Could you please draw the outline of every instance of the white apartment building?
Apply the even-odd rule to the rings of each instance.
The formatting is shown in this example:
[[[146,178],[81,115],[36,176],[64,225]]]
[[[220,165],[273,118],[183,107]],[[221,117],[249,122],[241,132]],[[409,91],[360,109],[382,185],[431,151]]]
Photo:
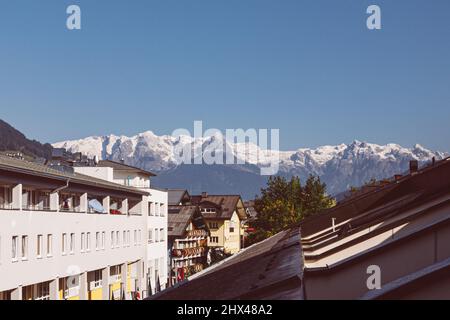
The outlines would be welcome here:
[[[27,300],[95,300],[143,298],[149,294],[148,290],[164,289],[167,277],[167,232],[163,221],[167,218],[167,195],[157,190],[151,191],[149,179],[133,180],[131,173],[120,185],[113,177],[119,178],[122,170],[100,170],[113,178],[100,178],[93,174],[69,173],[51,169],[45,166],[0,155],[0,299]],[[154,235],[156,228],[159,238],[150,239],[150,229]],[[156,208],[152,216],[148,209]],[[137,189],[133,184],[139,184]]]
[[[126,186],[137,188],[148,193],[144,198],[148,213],[146,224],[146,232],[144,240],[147,244],[147,271],[149,279],[149,286],[153,294],[158,291],[166,289],[168,279],[168,240],[167,236],[168,214],[168,195],[167,191],[155,189],[151,187],[151,177],[155,175],[150,172],[118,162],[105,160],[100,162],[94,167],[74,167],[75,171],[87,175],[95,177]]]

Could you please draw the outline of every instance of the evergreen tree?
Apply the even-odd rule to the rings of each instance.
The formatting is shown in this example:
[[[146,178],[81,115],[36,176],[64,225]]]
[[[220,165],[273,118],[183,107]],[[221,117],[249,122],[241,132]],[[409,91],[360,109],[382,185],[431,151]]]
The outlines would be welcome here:
[[[286,178],[279,176],[270,177],[267,183],[267,187],[261,190],[261,196],[255,199],[255,209],[258,213],[258,218],[252,226],[257,230],[248,238],[249,243],[253,243],[258,242],[281,231],[311,215],[334,205],[334,199],[330,198],[326,193],[326,185],[320,181],[319,177],[310,176],[307,180],[304,187],[302,186],[299,177],[293,177],[288,181]]]

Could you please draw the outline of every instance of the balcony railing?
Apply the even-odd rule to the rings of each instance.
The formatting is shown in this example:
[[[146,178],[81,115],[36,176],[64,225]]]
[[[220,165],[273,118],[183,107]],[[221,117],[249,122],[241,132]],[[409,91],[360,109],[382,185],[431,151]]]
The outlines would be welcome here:
[[[0,209],[5,210],[12,210],[14,209],[12,203],[3,203],[1,204],[0,205]]]
[[[172,250],[172,256],[175,257],[185,258],[196,257],[200,257],[206,254],[206,248],[204,247],[193,247],[195,248],[177,249]]]
[[[32,204],[28,205],[24,205],[22,206],[22,210],[33,211],[50,211],[50,207],[46,206],[44,206],[37,204]]]
[[[70,208],[60,208],[59,212],[75,213],[80,213],[82,212],[81,208],[77,207],[72,208],[68,207]]]
[[[102,279],[98,279],[100,280],[91,281],[89,284],[89,290],[91,291],[97,289],[102,288]]]
[[[114,283],[122,281],[121,280],[121,275],[119,274],[117,275],[110,275],[109,280],[110,278],[110,283]]]
[[[79,291],[80,287],[78,285],[77,287],[73,287],[69,288],[64,291],[64,296],[65,298],[69,298],[74,297],[79,295]]]

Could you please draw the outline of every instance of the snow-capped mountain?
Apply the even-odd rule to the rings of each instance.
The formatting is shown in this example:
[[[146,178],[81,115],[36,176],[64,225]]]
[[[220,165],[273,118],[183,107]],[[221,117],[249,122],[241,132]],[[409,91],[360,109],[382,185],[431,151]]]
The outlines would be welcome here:
[[[151,130],[132,137],[110,135],[98,137],[90,137],[78,140],[59,142],[52,145],[57,148],[64,148],[72,152],[81,152],[91,157],[97,156],[101,159],[124,160],[128,164],[159,173],[155,181],[160,187],[185,188],[194,193],[206,191],[213,193],[240,193],[247,198],[255,197],[268,178],[260,175],[260,169],[271,163],[279,163],[279,174],[288,177],[297,175],[304,179],[310,174],[317,175],[327,184],[328,192],[334,194],[347,190],[351,186],[359,186],[373,178],[380,179],[392,176],[407,170],[409,161],[415,158],[422,165],[435,157],[438,161],[449,154],[431,151],[419,145],[409,148],[394,144],[380,145],[357,141],[350,144],[342,144],[334,146],[324,146],[313,149],[303,148],[293,151],[274,151],[270,152],[250,143],[231,143],[219,135],[202,138],[194,138],[187,136],[157,136]],[[176,150],[190,150],[194,154],[192,148],[199,150],[208,150],[214,157],[230,155],[235,159],[239,159],[241,164],[229,165],[216,164],[212,165],[198,165],[180,164],[176,156]],[[213,146],[216,151],[211,153]]]

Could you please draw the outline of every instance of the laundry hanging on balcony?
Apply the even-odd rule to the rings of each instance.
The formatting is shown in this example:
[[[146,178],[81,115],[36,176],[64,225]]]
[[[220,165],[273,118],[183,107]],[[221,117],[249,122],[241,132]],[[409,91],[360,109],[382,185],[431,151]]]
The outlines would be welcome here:
[[[105,214],[107,213],[102,204],[96,199],[91,199],[93,200],[89,200],[88,205],[89,205],[89,209],[91,209],[95,212],[99,213],[103,213]]]

